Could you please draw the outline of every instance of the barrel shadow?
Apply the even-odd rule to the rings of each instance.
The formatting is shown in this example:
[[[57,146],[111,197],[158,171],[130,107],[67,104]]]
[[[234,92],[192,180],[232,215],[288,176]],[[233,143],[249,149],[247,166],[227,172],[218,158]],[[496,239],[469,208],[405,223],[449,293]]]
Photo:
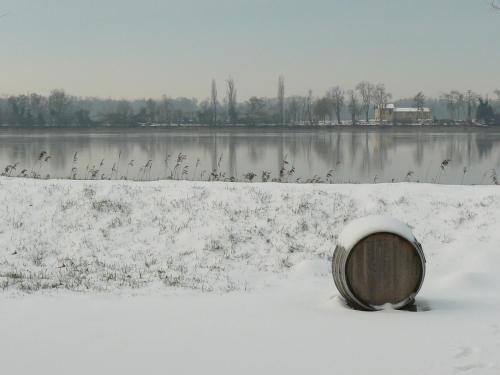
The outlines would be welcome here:
[[[429,302],[419,299],[403,307],[404,308],[397,309],[397,311],[412,312],[427,312],[432,310],[431,306]],[[359,307],[353,305],[348,303],[346,299],[340,295],[336,296],[340,304],[347,309],[352,310],[369,313],[380,312],[376,310],[367,310],[359,309]]]

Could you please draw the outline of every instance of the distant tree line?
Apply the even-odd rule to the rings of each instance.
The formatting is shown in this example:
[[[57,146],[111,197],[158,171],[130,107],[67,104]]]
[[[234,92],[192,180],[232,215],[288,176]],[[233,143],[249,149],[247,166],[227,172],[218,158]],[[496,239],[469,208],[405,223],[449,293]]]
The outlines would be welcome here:
[[[163,125],[188,124],[197,124],[214,126],[239,124],[246,125],[272,124],[277,125],[307,125],[348,123],[354,125],[366,123],[372,118],[374,109],[388,104],[392,99],[392,95],[386,89],[384,84],[374,84],[365,81],[361,82],[352,89],[346,90],[339,86],[334,86],[322,96],[315,96],[311,90],[304,96],[286,96],[284,77],[280,76],[278,80],[276,97],[272,98],[259,97],[254,96],[243,102],[238,102],[236,82],[231,76],[224,83],[224,92],[221,96],[214,79],[211,84],[208,98],[202,101],[192,98],[172,98],[164,96],[160,99],[121,100],[97,98],[85,98],[67,95],[63,90],[54,90],[47,96],[31,94],[4,97],[0,98],[0,124],[19,127],[44,126],[68,126],[81,127],[104,126],[135,126],[157,124]],[[496,90],[492,99],[482,97],[471,91],[462,92],[454,90],[443,94],[438,98],[426,98],[421,91],[413,97],[394,101],[397,106],[404,107],[411,106],[423,111],[428,106],[433,112],[436,121],[467,122],[477,121],[489,125],[500,124],[500,90]]]

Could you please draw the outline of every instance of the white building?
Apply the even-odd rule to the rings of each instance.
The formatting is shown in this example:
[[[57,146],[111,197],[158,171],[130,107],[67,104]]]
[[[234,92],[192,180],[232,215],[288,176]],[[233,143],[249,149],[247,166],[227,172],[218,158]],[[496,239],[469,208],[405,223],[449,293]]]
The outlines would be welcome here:
[[[375,120],[394,124],[414,124],[428,122],[433,120],[432,111],[428,108],[416,108],[412,107],[408,108],[397,107],[393,104],[387,104],[383,109],[376,108],[375,113]]]

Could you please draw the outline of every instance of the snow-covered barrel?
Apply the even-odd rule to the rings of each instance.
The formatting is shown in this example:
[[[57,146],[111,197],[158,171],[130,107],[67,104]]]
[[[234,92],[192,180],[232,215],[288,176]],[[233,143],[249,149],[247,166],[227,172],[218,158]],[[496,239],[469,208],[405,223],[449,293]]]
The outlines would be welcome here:
[[[408,226],[400,221],[389,217],[379,216],[371,216],[356,220],[347,225],[338,238],[338,243],[333,256],[332,265],[333,277],[337,288],[348,304],[355,308],[365,310],[379,310],[390,304],[394,308],[399,309],[411,304],[422,286],[425,275],[425,257],[421,246]]]

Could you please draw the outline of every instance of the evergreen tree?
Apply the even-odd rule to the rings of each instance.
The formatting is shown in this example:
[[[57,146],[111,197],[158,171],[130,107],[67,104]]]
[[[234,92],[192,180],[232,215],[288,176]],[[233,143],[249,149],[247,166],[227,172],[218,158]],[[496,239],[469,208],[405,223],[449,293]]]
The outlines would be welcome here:
[[[420,115],[419,117],[422,118],[423,116],[425,101],[425,97],[423,93],[421,92],[419,92],[414,98],[414,103],[417,110]]]
[[[492,107],[489,103],[488,100],[484,100],[481,98],[479,98],[479,104],[477,108],[477,110],[476,117],[479,122],[487,125],[491,125],[495,123],[495,114]]]

